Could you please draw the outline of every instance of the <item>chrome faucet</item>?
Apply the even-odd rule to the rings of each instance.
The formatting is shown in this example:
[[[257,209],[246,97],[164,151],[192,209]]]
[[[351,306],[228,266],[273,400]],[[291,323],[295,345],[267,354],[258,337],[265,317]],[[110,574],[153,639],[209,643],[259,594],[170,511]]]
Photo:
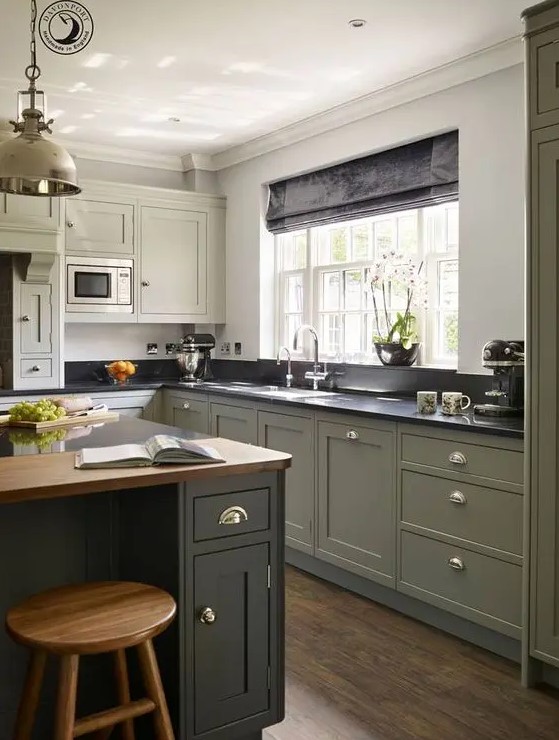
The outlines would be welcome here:
[[[327,370],[326,362],[324,364],[324,368],[321,372],[319,361],[319,343],[317,331],[314,327],[308,324],[302,324],[296,331],[294,336],[293,345],[294,350],[298,350],[298,343],[299,335],[302,331],[307,330],[313,338],[314,344],[314,357],[313,372],[309,371],[305,373],[305,379],[313,381],[313,390],[318,390],[318,383],[329,378],[330,374]]]
[[[292,384],[293,378],[291,364],[291,354],[287,346],[281,346],[277,353],[277,365],[280,366],[280,358],[282,351],[285,351],[287,358],[286,388],[290,388]]]

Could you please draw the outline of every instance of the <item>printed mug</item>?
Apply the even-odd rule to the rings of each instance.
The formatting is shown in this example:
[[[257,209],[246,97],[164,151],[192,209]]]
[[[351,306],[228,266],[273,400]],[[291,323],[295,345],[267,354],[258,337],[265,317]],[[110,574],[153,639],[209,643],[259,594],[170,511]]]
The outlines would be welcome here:
[[[468,396],[463,394],[460,392],[442,392],[442,413],[449,415],[458,415],[463,413],[471,404],[471,400]]]
[[[435,414],[437,407],[437,391],[417,391],[417,412],[421,414]]]

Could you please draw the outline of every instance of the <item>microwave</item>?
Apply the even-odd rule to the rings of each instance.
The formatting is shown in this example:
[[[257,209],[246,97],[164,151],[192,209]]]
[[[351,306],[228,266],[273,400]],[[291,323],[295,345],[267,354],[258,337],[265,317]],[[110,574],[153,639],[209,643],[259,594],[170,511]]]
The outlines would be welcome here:
[[[78,257],[66,256],[66,312],[133,313],[132,291],[133,269],[133,259],[111,259],[87,257]]]

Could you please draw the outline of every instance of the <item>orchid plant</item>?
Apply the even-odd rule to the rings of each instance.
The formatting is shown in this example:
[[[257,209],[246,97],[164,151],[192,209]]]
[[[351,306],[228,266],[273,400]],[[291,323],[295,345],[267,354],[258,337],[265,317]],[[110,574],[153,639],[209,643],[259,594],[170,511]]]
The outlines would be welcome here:
[[[417,321],[416,317],[412,312],[412,307],[425,307],[427,298],[426,287],[426,281],[423,274],[423,262],[419,263],[396,252],[392,251],[382,254],[380,260],[373,265],[370,284],[377,331],[373,339],[375,343],[400,343],[405,349],[409,349],[419,338],[416,331]],[[396,312],[396,319],[392,321],[388,307],[388,300],[396,290],[405,296],[405,307],[403,311]],[[381,330],[381,315],[384,320],[385,332]],[[381,300],[382,304],[380,311],[378,304]]]

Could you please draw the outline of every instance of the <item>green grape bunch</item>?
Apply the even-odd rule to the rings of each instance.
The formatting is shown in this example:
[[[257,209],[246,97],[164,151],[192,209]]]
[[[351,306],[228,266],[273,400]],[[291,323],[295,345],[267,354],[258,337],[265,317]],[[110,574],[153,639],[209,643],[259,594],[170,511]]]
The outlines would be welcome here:
[[[34,403],[25,401],[16,404],[9,409],[10,421],[17,421],[42,422],[55,421],[65,416],[67,411],[63,408],[58,406],[50,399],[45,398]]]
[[[55,442],[61,441],[65,438],[67,431],[63,429],[54,429],[47,432],[38,433],[28,430],[13,430],[8,433],[9,442],[15,445],[29,446],[33,445],[41,450],[51,446]]]

